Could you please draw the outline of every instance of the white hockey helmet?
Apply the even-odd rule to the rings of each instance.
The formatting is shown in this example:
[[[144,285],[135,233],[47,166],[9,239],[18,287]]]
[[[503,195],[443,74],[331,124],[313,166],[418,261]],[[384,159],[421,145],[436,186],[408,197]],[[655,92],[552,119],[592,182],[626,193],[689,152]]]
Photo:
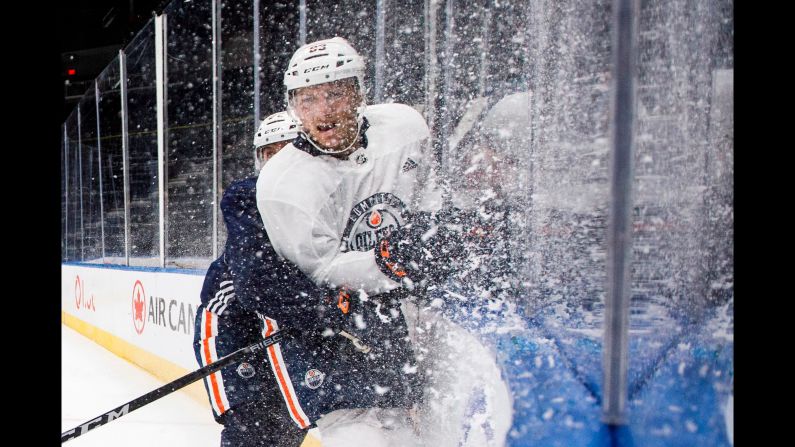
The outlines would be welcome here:
[[[366,105],[365,99],[364,80],[365,65],[363,59],[347,40],[341,37],[336,37],[306,44],[298,49],[293,55],[284,76],[285,96],[287,106],[287,111],[298,124],[300,131],[313,146],[323,153],[330,154],[345,152],[356,143],[356,139],[345,149],[332,151],[319,146],[307,135],[302,131],[300,119],[297,115],[293,106],[292,94],[296,89],[335,81],[350,78],[356,78],[361,102],[357,109],[357,115],[358,129],[360,129],[363,121],[362,113]]]
[[[293,55],[284,76],[284,84],[288,93],[295,89],[334,81],[352,77],[357,77],[359,88],[363,90],[363,82],[365,67],[364,60],[345,38],[335,37],[334,38],[313,42],[300,47]]]
[[[274,143],[285,141],[290,141],[297,137],[299,129],[298,123],[286,112],[278,112],[267,117],[262,121],[254,137],[254,150],[255,168],[257,172],[263,167],[264,160],[260,158],[258,149],[263,146]]]

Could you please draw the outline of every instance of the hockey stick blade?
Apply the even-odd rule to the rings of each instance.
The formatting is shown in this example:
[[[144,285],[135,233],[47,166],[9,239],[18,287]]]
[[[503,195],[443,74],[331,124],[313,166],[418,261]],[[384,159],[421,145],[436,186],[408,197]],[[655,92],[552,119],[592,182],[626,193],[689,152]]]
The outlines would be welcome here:
[[[216,361],[177,379],[133,400],[100,415],[61,434],[62,443],[82,435],[100,426],[104,425],[156,400],[182,388],[213,373],[230,364],[246,356],[262,350],[273,344],[278,343],[285,337],[286,331],[282,330],[256,343],[240,349],[221,358]]]

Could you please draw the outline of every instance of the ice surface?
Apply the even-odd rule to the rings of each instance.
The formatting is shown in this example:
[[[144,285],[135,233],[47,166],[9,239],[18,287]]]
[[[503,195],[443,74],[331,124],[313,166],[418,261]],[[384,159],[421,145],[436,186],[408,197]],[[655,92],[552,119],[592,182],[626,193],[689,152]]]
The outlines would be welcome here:
[[[61,380],[62,384],[61,409],[62,431],[68,430],[120,405],[159,387],[165,384],[142,369],[120,358],[67,326],[62,326]],[[143,446],[183,446],[198,447],[219,445],[222,426],[215,422],[209,409],[182,392],[175,392],[68,442],[68,447],[93,446],[138,447]]]

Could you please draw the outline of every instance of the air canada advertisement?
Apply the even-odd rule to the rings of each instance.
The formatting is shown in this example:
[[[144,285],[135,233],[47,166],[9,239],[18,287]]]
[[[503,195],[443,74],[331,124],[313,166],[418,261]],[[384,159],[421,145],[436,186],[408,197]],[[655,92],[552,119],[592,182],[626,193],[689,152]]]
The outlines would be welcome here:
[[[203,279],[203,275],[141,271],[82,266],[62,265],[62,311],[91,326],[98,328],[151,353],[170,360],[178,365],[190,370],[195,369],[196,361],[191,348],[196,311],[200,303],[199,297]]]

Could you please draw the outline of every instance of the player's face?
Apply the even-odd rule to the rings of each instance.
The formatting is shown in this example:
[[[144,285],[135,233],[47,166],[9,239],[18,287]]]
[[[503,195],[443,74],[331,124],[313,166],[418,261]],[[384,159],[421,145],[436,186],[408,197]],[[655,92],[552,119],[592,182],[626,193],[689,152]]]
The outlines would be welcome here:
[[[301,88],[297,90],[293,99],[293,105],[306,133],[320,146],[331,151],[342,150],[351,144],[357,136],[357,108],[361,101],[354,78],[350,78],[337,81]]]
[[[272,157],[277,153],[285,146],[291,141],[286,140],[279,142],[271,143],[257,148],[257,156],[260,160],[262,166]]]

